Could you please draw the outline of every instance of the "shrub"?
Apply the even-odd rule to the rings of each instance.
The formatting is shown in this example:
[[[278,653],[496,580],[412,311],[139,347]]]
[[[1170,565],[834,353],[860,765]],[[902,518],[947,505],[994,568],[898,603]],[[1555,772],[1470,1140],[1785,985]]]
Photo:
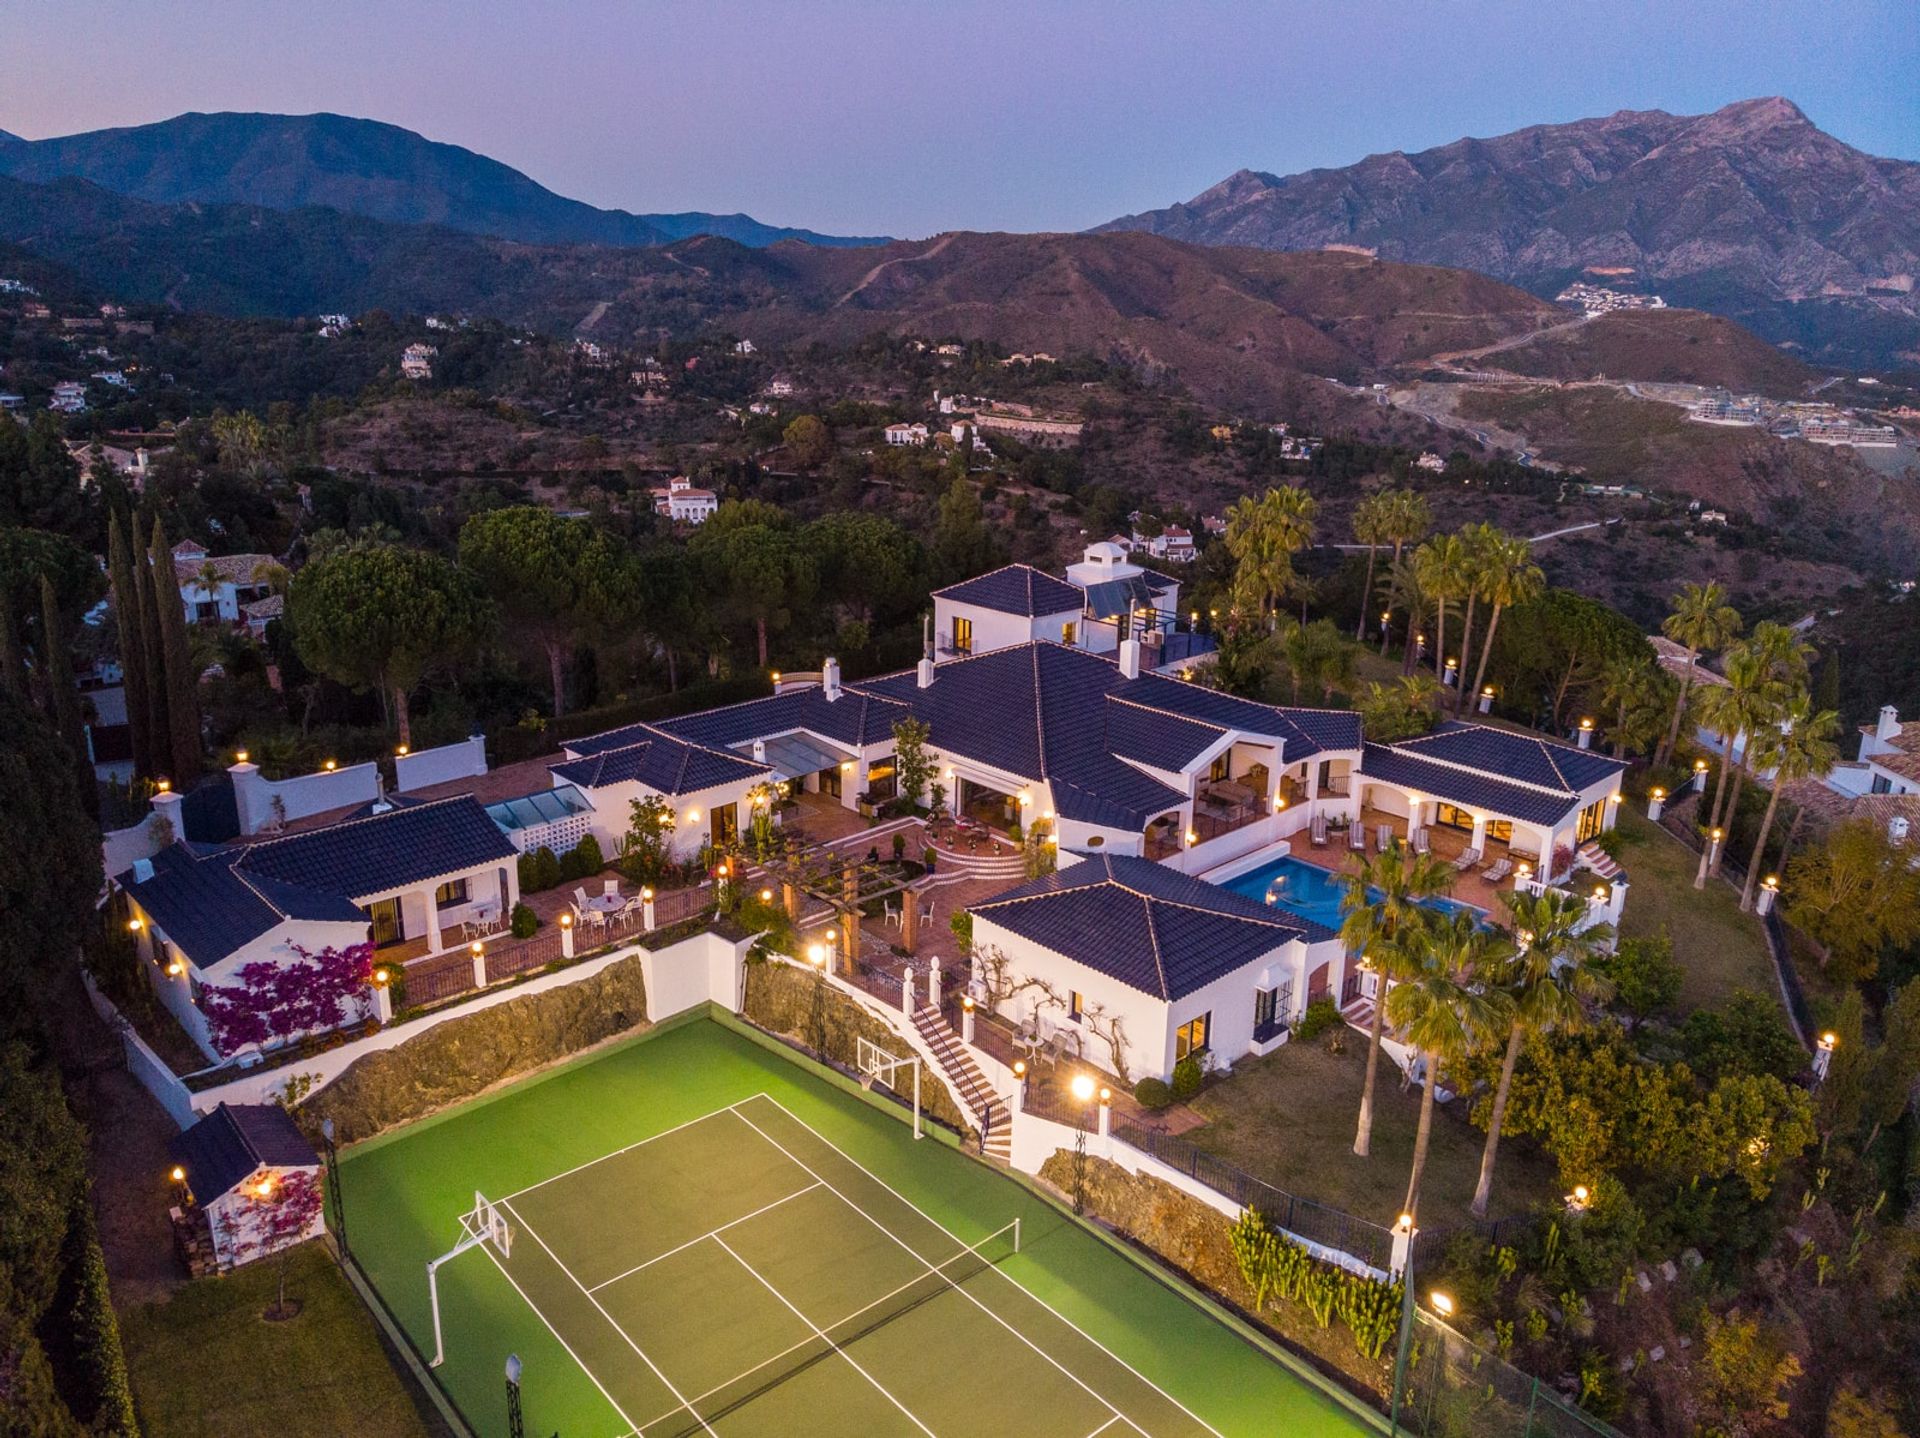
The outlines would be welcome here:
[[[510,930],[515,939],[526,939],[532,937],[539,927],[538,917],[530,907],[523,902],[515,905],[511,913],[510,922]]]
[[[583,866],[581,851],[577,846],[558,859],[558,880],[563,883],[572,883],[587,877],[597,870],[589,870]]]
[[[906,848],[906,839],[903,832],[894,832],[891,843],[893,857],[896,862],[903,861]]]
[[[520,886],[523,893],[544,891],[557,885],[561,878],[560,862],[551,849],[545,846],[541,846],[530,853],[522,854],[519,863]]]
[[[1323,996],[1310,1003],[1296,1026],[1296,1036],[1303,1040],[1311,1040],[1341,1022],[1338,1011],[1331,997]]]
[[[935,872],[937,855],[935,849],[930,845],[923,849],[922,858],[922,864],[926,873],[930,875]]]
[[[1665,934],[1656,938],[1630,938],[1621,941],[1616,952],[1595,962],[1594,969],[1612,981],[1615,987],[1614,1002],[1637,1020],[1668,1009],[1678,1000],[1683,980],[1682,968],[1674,958],[1672,939]]]
[[[1156,1077],[1149,1076],[1141,1079],[1134,1087],[1133,1096],[1142,1107],[1154,1111],[1165,1109],[1174,1101],[1173,1091],[1166,1082]]]
[[[1022,826],[1016,822],[1009,826],[1008,835],[1012,842],[1018,844],[1023,842],[1024,836]]]
[[[590,833],[580,840],[573,852],[581,877],[589,877],[598,874],[606,865],[604,854],[596,837]]]
[[[1198,1093],[1203,1084],[1204,1072],[1197,1056],[1190,1054],[1177,1063],[1173,1072],[1171,1091],[1173,1098],[1183,1101]]]

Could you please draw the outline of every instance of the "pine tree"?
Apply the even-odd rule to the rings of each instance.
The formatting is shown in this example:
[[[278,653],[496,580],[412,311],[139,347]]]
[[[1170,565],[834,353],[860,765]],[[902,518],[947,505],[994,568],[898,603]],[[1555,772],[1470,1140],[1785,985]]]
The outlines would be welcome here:
[[[148,691],[147,655],[140,617],[141,609],[131,549],[118,510],[110,516],[108,542],[109,566],[134,767],[137,774],[150,777],[155,769]]]
[[[134,587],[142,669],[145,677],[147,726],[151,778],[172,776],[171,730],[163,640],[155,591],[155,566],[148,548],[137,539],[137,530],[130,528],[129,534],[135,572]]]
[[[98,791],[90,757],[64,629],[60,619],[54,587],[45,575],[41,576],[41,612],[40,671],[46,688],[47,708],[62,738],[73,751],[77,781],[83,804],[92,818],[99,819]]]
[[[186,624],[180,587],[162,522],[156,517],[152,536],[153,585],[164,660],[173,775],[176,785],[183,788],[199,775],[202,763],[202,743],[197,674]]]

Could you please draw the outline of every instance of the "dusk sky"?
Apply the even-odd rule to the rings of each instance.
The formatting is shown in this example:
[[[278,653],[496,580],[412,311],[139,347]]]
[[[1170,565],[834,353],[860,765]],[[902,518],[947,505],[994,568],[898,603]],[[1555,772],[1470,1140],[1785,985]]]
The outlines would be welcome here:
[[[9,7],[0,52],[0,127],[30,138],[159,120],[187,110],[333,111],[384,120],[493,156],[572,198],[636,211],[743,210],[763,220],[836,232],[917,236],[947,229],[1074,229],[1187,198],[1243,166],[1280,173],[1628,108],[1700,113],[1736,99],[1782,93],[1831,134],[1872,153],[1920,160],[1920,19],[1912,0],[1578,5],[1530,0],[1253,6],[1203,3],[749,3],[486,3],[212,0],[158,6],[69,0]]]

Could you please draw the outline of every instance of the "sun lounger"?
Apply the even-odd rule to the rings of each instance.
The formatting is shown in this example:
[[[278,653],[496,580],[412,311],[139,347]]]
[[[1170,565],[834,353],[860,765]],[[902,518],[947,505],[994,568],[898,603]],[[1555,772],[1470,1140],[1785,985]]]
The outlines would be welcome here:
[[[1425,855],[1430,852],[1430,840],[1428,830],[1420,827],[1413,835],[1412,846],[1415,853]]]
[[[1464,873],[1479,863],[1482,857],[1482,850],[1475,848],[1466,849],[1452,864],[1454,871]]]
[[[1310,829],[1312,845],[1317,848],[1326,846],[1328,839],[1328,825],[1327,816],[1323,813],[1316,813],[1312,819]]]
[[[1511,860],[1506,858],[1501,858],[1488,865],[1481,870],[1482,877],[1491,883],[1498,883],[1511,873],[1514,866]]]
[[[1395,841],[1397,837],[1391,825],[1384,823],[1377,825],[1376,842],[1378,851],[1384,854]]]
[[[1366,845],[1365,829],[1364,824],[1356,821],[1349,825],[1349,848],[1356,852],[1364,852]]]

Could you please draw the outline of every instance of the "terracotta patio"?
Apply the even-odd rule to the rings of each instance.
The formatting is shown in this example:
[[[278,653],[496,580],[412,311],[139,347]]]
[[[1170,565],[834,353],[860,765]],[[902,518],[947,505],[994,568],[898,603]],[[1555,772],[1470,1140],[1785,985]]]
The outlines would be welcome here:
[[[1513,891],[1521,862],[1537,862],[1528,854],[1510,855],[1507,843],[1489,839],[1475,868],[1455,874],[1448,896],[1497,916],[1503,912],[1499,896]],[[1293,837],[1292,855],[1304,862],[1337,872],[1353,872],[1359,868],[1360,856],[1348,848],[1347,832],[1331,829],[1325,847],[1314,847],[1306,830]],[[1432,824],[1426,830],[1431,853],[1450,864],[1471,846],[1471,835]],[[1407,820],[1368,807],[1363,814],[1369,855],[1377,851],[1377,835],[1384,824],[1402,844],[1407,840]],[[1491,882],[1480,872],[1496,860],[1512,858],[1515,869],[1499,882]]]

